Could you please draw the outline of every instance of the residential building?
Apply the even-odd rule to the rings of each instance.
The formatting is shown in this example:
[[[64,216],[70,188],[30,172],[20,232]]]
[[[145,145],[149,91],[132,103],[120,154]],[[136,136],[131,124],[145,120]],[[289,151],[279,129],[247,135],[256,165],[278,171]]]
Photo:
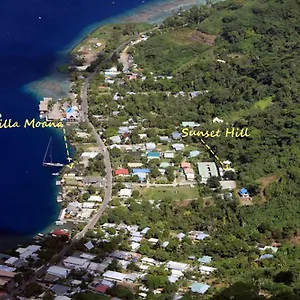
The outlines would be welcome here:
[[[224,121],[223,120],[218,118],[219,117],[215,117],[212,122],[215,123],[223,123]]]
[[[187,270],[189,266],[188,264],[182,263],[171,261],[167,263],[167,268],[171,269],[172,270],[177,270],[182,271],[182,272]]]
[[[130,198],[132,194],[132,190],[131,189],[123,188],[125,189],[121,189],[118,194],[119,197],[124,198]]]
[[[195,128],[193,127],[198,127],[201,125],[199,123],[193,122],[182,122],[181,125],[183,127],[190,127]]]
[[[126,276],[127,275],[119,272],[111,271],[107,271],[102,275],[105,280],[110,280],[118,282],[123,282],[125,280]]]
[[[250,196],[247,189],[245,188],[243,188],[239,190],[238,193],[240,196],[246,198],[250,197]]]
[[[147,143],[145,144],[146,150],[151,151],[155,149],[156,147],[155,143],[151,142],[149,143]]]
[[[172,148],[176,151],[183,151],[184,149],[184,144],[179,143],[177,144],[172,144]]]
[[[129,173],[128,169],[121,168],[123,169],[119,169],[115,170],[115,176],[128,176],[129,174]]]
[[[194,282],[190,287],[191,291],[196,293],[203,294],[208,290],[210,286],[204,283]]]
[[[147,154],[147,158],[150,159],[160,159],[160,152],[148,152]]]
[[[71,270],[63,267],[56,266],[52,266],[47,270],[47,274],[48,274],[58,277],[66,278],[68,274],[70,271]]]
[[[173,140],[177,140],[181,138],[181,134],[178,132],[176,131],[172,133],[172,138]]]
[[[175,155],[175,153],[171,151],[166,151],[164,154],[164,158],[167,159],[173,159]]]
[[[216,270],[218,269],[212,267],[206,266],[200,266],[200,267],[199,269],[201,274],[205,275],[209,275]]]
[[[97,195],[91,195],[88,199],[87,201],[92,202],[102,202],[102,200],[101,196]]]

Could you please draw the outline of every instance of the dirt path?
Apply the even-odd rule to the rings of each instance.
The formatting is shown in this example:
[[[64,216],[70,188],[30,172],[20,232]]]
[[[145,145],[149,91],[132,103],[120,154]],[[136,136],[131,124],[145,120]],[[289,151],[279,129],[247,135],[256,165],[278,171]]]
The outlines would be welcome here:
[[[261,184],[260,198],[261,198],[263,202],[267,202],[267,200],[265,196],[265,190],[268,185],[273,182],[277,180],[277,176],[273,174],[274,175],[270,175],[265,177],[260,178],[259,181]]]

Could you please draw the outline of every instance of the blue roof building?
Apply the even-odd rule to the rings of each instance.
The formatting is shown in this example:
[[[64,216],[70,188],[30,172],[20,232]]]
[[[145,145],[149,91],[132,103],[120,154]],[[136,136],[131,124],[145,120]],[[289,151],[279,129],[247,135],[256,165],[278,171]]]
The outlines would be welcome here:
[[[189,156],[190,158],[197,157],[199,154],[200,156],[200,151],[196,150],[192,151],[191,150]]]
[[[238,193],[239,193],[239,195],[243,197],[248,196],[249,196],[248,190],[245,188],[241,188],[243,189],[240,189]]]
[[[260,256],[260,260],[273,258],[274,256],[271,254],[264,254]]]
[[[198,240],[203,240],[207,237],[209,237],[209,235],[204,233],[201,233],[197,235],[196,238]]]
[[[198,293],[203,294],[208,290],[210,286],[206,284],[197,282],[194,282],[190,287],[192,292],[194,292]]]
[[[158,152],[148,152],[147,154],[147,158],[150,159],[159,159],[160,157],[160,153]]]
[[[204,256],[200,258],[199,257],[198,262],[206,264],[210,263],[212,259],[212,257],[208,256]]]
[[[173,132],[172,134],[172,138],[176,140],[181,138],[181,134],[178,132]]]
[[[135,168],[133,169],[132,170],[132,174],[134,175],[140,173],[149,173],[151,172],[150,169],[146,168]]]

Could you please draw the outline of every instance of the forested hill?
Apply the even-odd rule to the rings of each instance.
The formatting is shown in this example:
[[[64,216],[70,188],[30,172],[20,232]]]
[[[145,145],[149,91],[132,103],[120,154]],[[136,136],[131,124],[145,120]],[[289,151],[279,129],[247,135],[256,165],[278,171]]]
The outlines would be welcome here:
[[[143,82],[130,82],[125,84],[135,91],[157,91],[149,96],[138,97],[130,96],[124,102],[124,113],[131,117],[140,116],[148,120],[148,126],[171,130],[183,121],[195,121],[206,127],[210,127],[212,118],[219,117],[227,123],[240,127],[248,126],[252,135],[246,139],[212,139],[208,142],[219,156],[227,158],[232,161],[237,173],[237,181],[250,189],[253,195],[259,194],[262,179],[272,174],[278,179],[265,189],[265,202],[247,207],[218,206],[211,210],[205,210],[205,216],[209,219],[216,220],[214,227],[218,233],[216,239],[220,239],[220,248],[214,252],[224,258],[223,248],[233,249],[233,236],[241,242],[252,245],[259,241],[269,244],[276,241],[283,245],[283,250],[278,252],[277,259],[255,267],[250,252],[241,256],[249,258],[247,262],[228,266],[224,274],[253,283],[273,294],[287,293],[292,297],[273,299],[297,299],[296,294],[300,297],[299,274],[300,267],[299,258],[300,248],[298,244],[300,228],[300,62],[300,0],[235,0],[221,2],[210,6],[195,7],[187,11],[181,12],[167,19],[158,31],[154,33],[147,41],[136,46],[131,49],[135,62],[144,69],[147,79]],[[175,92],[206,91],[194,98],[174,97],[165,97],[163,93],[167,91]],[[287,281],[274,279],[280,271],[289,273],[291,280]],[[157,75],[172,76],[170,80],[150,78]],[[235,259],[243,261],[239,254]]]

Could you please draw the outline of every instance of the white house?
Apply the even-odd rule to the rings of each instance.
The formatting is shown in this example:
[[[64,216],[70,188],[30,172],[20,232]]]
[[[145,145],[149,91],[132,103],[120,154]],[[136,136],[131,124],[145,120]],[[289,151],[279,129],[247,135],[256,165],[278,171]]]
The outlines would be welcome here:
[[[57,266],[52,266],[47,270],[47,274],[59,277],[66,278],[68,274],[70,271],[69,269]]]
[[[128,189],[124,188],[126,189],[121,189],[118,194],[119,196],[119,197],[123,198],[127,198],[131,197],[132,193],[132,190],[130,189]]]

